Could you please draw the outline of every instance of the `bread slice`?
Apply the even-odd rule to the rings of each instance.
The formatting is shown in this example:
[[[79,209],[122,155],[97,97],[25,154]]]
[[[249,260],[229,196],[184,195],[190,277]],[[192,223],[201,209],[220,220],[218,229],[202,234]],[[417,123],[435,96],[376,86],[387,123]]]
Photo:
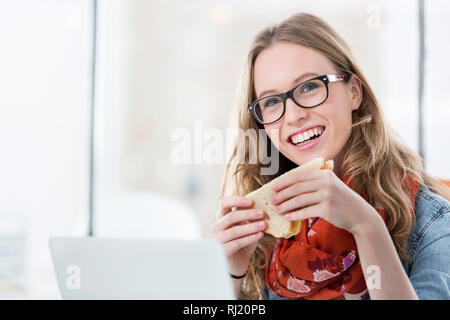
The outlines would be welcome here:
[[[253,199],[254,203],[252,208],[264,209],[266,216],[265,221],[266,219],[268,226],[264,232],[272,235],[277,238],[289,238],[299,233],[301,226],[301,221],[290,221],[285,218],[283,214],[277,214],[274,207],[269,200],[276,194],[271,188],[272,185],[282,177],[290,176],[302,171],[308,171],[324,169],[329,169],[333,170],[334,166],[333,160],[323,161],[325,160],[320,157],[291,170],[272,180],[260,188],[244,196]]]

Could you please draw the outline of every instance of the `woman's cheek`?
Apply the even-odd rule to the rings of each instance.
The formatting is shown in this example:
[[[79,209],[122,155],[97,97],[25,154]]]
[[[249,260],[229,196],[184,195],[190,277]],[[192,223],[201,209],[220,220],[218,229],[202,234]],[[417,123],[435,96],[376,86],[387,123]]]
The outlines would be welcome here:
[[[280,125],[275,124],[269,125],[264,126],[265,130],[267,135],[275,146],[280,150],[278,151],[282,151],[283,145],[283,144]]]

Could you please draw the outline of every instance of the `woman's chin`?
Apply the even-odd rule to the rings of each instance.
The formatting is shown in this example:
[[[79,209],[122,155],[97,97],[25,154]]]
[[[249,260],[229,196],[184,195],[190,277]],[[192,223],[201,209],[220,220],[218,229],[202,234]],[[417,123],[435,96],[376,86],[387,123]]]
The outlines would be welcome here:
[[[293,162],[299,166],[300,166],[316,158],[321,157],[327,160],[323,155],[317,154],[310,154],[300,157],[299,157],[297,153],[296,155],[291,155],[289,159]]]

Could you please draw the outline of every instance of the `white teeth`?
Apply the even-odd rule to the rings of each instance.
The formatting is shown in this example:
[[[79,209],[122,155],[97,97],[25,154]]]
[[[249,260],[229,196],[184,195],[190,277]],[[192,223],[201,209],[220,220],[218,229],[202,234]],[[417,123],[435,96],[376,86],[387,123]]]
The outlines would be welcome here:
[[[291,137],[292,142],[295,144],[297,144],[309,139],[310,138],[315,135],[319,135],[324,131],[320,128],[316,127],[307,131],[302,134],[303,133],[300,133],[296,135]]]
[[[312,135],[310,131],[305,132],[303,134],[303,138],[304,136],[305,140],[309,139]]]

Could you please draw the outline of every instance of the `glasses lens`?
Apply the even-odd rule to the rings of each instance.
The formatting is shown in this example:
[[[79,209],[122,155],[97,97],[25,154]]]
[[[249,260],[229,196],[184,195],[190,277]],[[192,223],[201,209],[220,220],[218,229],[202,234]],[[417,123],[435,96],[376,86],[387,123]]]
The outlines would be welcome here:
[[[293,93],[293,96],[296,102],[301,105],[306,107],[310,107],[315,106],[322,103],[326,99],[327,95],[327,90],[325,84],[320,80],[311,80],[297,87]]]
[[[257,117],[260,121],[264,123],[268,123],[276,121],[282,116],[283,110],[283,100],[279,97],[268,97],[261,100],[256,104],[254,109]]]

